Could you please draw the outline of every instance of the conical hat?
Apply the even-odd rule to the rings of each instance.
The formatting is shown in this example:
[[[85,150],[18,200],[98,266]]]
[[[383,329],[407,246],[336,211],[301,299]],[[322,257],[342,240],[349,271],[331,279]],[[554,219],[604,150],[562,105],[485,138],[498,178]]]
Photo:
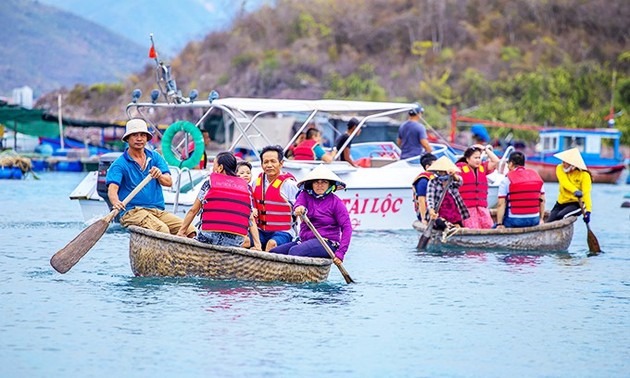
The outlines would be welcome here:
[[[585,171],[587,168],[585,163],[580,153],[578,148],[573,148],[568,150],[558,153],[553,156],[571,165],[576,167],[581,170]]]
[[[459,172],[460,170],[448,157],[444,156],[442,156],[433,163],[432,163],[428,169],[430,171],[444,171],[449,172],[454,171]]]
[[[344,182],[333,172],[323,164],[320,164],[306,175],[304,178],[297,183],[298,187],[302,187],[306,181],[321,180],[328,180],[334,182],[338,189],[343,190],[346,186]]]

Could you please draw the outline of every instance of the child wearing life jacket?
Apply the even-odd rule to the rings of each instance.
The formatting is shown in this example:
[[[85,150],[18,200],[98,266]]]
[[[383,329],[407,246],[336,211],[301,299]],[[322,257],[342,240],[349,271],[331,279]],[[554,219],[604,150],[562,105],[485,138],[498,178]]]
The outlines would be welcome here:
[[[245,248],[250,248],[254,250],[262,250],[259,237],[258,229],[256,225],[257,210],[254,208],[250,217],[249,224],[249,237],[245,238],[242,246]],[[239,161],[237,164],[237,170],[236,175],[241,178],[245,180],[252,191],[251,181],[252,179],[252,166],[249,162],[245,161]],[[254,245],[252,248],[250,240],[254,240]]]
[[[435,219],[434,229],[443,230],[454,226],[459,227],[463,227],[463,220],[467,219],[470,215],[458,189],[462,184],[462,178],[458,175],[459,169],[448,157],[443,156],[429,166],[429,171],[435,172],[435,177],[428,182],[426,200],[430,219]],[[445,189],[447,191],[444,199],[438,209],[436,209]],[[453,179],[446,189],[445,187],[451,175]]]

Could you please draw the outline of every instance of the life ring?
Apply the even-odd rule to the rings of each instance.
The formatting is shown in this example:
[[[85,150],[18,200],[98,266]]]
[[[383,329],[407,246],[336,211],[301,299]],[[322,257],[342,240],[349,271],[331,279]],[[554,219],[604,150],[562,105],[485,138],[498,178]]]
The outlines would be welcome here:
[[[168,127],[163,136],[161,143],[163,156],[168,164],[179,167],[193,168],[198,166],[203,155],[205,147],[202,132],[192,123],[184,120],[175,122]],[[174,153],[172,149],[172,141],[175,135],[181,131],[186,132],[192,136],[194,147],[193,153],[186,159],[182,161]],[[187,145],[182,148],[187,152]]]

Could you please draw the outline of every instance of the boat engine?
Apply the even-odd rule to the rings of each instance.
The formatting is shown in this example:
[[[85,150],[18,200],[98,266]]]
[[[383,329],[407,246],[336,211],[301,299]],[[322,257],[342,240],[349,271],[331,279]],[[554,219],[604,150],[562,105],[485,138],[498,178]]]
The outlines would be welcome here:
[[[100,197],[104,199],[108,206],[110,210],[113,208],[108,198],[107,192],[106,177],[107,171],[110,166],[122,153],[120,152],[113,152],[111,153],[107,153],[102,155],[99,160],[97,180],[97,192]]]

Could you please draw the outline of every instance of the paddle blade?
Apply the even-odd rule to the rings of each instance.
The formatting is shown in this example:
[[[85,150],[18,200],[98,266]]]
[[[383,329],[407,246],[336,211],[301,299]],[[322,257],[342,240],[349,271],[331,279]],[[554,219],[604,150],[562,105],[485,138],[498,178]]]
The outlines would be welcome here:
[[[345,269],[341,263],[340,264],[336,264],[345,280],[347,284],[354,283],[356,282],[351,278],[349,274]]]
[[[418,246],[417,244],[417,249],[422,250],[426,249],[428,243],[431,238],[434,221],[430,220],[426,226],[426,227],[419,239]]]
[[[96,243],[102,236],[108,228],[109,223],[106,219],[102,219],[89,226],[64,247],[52,256],[50,263],[55,270],[63,274],[70,270]]]
[[[590,229],[588,226],[587,231],[587,242],[589,249],[589,256],[597,255],[597,254],[601,252],[600,246],[598,241],[595,235]]]

